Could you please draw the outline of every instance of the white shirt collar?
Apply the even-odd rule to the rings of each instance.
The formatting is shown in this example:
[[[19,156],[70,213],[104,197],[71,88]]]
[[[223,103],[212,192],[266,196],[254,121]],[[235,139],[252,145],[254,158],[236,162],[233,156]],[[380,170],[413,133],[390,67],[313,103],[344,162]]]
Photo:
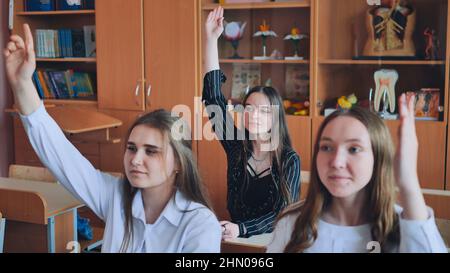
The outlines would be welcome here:
[[[194,209],[198,206],[193,207],[191,206],[192,202],[186,199],[186,198],[178,189],[169,201],[159,217],[158,218],[155,223],[155,225],[160,222],[163,217],[173,225],[177,227],[182,219],[184,213],[188,210]],[[145,225],[146,223],[145,213],[142,196],[140,189],[136,194],[132,204],[132,216],[137,219],[141,220]]]

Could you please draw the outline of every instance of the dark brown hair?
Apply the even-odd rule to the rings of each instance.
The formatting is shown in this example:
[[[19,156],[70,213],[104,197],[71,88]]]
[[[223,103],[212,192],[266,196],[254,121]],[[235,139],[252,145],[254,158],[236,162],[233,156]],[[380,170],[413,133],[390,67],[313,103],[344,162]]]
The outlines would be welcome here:
[[[243,101],[243,105],[245,106],[249,97],[255,93],[261,93],[267,97],[271,106],[276,106],[272,109],[278,110],[278,115],[273,115],[279,119],[273,121],[271,130],[277,130],[275,134],[273,132],[271,136],[279,136],[277,141],[278,145],[275,150],[270,152],[270,157],[275,164],[272,163],[272,168],[276,167],[280,178],[280,183],[279,187],[282,194],[284,206],[290,204],[295,200],[291,200],[289,192],[289,186],[285,180],[282,165],[282,153],[287,149],[292,149],[291,141],[288,130],[283,104],[282,98],[274,88],[265,86],[258,86],[251,89],[246,95]],[[241,156],[245,171],[247,168],[248,160],[247,156],[248,152],[253,150],[252,144],[248,136],[248,132],[246,132],[247,137],[245,138],[244,145],[244,149]],[[247,191],[248,181],[248,175],[246,171],[245,174],[244,185],[242,188],[243,191]],[[241,191],[241,196],[244,196],[244,192]]]

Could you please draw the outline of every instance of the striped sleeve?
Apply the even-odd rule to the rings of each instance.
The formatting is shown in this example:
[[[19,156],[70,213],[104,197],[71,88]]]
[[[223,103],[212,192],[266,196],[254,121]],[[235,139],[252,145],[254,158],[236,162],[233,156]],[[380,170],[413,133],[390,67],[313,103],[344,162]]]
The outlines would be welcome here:
[[[226,100],[221,90],[222,83],[226,82],[226,78],[221,70],[214,70],[209,72],[205,75],[204,80],[202,99],[205,104],[209,119],[213,125],[212,127],[224,149],[227,154],[229,154],[237,148],[242,145],[242,142],[238,140],[238,130],[235,126],[232,116],[227,111],[227,105]]]
[[[287,183],[289,190],[291,201],[293,203],[298,201],[301,191],[300,183],[301,183],[300,179],[301,175],[301,168],[300,159],[298,155],[295,151],[293,151],[288,154],[286,160],[284,160],[282,170],[283,168],[283,172],[284,178]]]
[[[272,232],[274,227],[273,226],[274,222],[278,216],[278,214],[289,204],[285,204],[281,201],[275,210],[264,215],[258,218],[252,219],[238,223],[239,228],[240,232],[240,236],[248,237],[259,234]],[[286,180],[288,184],[291,202],[295,202],[298,201],[300,194],[300,159],[298,155],[293,151],[287,154],[286,158],[283,164],[283,173]]]
[[[258,218],[252,219],[238,223],[239,229],[240,237],[249,237],[255,235],[266,233],[269,233],[273,231],[273,225],[281,209],[277,209],[276,211],[272,211]]]

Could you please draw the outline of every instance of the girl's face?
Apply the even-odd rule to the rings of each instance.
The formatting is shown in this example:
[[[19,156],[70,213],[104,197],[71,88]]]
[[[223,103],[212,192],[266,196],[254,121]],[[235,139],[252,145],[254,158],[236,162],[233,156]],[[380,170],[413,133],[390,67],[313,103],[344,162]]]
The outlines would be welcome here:
[[[332,196],[339,198],[355,197],[369,182],[372,176],[374,164],[374,157],[369,133],[366,127],[357,119],[350,117],[337,117],[329,123],[324,129],[321,137],[319,140],[319,151],[317,157],[317,168],[320,179]]]
[[[256,135],[268,133],[272,129],[273,110],[271,106],[270,102],[266,95],[257,92],[250,95],[246,101],[244,119],[245,124],[245,128],[249,131],[250,134]]]
[[[127,147],[124,158],[125,173],[132,186],[140,189],[156,187],[161,185],[169,181],[168,186],[172,186],[174,180],[168,180],[174,176],[177,169],[173,150],[159,130],[143,125],[137,125],[132,131],[128,140]]]

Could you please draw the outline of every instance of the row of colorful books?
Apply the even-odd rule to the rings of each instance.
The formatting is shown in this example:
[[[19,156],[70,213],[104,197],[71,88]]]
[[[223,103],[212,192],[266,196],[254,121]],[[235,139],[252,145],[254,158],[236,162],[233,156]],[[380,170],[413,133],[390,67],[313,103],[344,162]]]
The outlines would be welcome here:
[[[91,9],[95,9],[95,0],[26,0],[25,2],[27,11],[44,11],[65,10],[70,10]]]
[[[37,69],[33,75],[33,81],[36,87],[38,93],[41,99],[64,99],[87,98],[95,96],[95,92],[93,79],[93,75],[85,72],[77,72],[69,69],[64,71],[49,70]]]
[[[95,26],[83,26],[83,29],[60,29],[56,30],[52,29],[36,29],[35,34],[35,40],[36,54],[38,58],[53,58],[76,57],[96,57]]]

